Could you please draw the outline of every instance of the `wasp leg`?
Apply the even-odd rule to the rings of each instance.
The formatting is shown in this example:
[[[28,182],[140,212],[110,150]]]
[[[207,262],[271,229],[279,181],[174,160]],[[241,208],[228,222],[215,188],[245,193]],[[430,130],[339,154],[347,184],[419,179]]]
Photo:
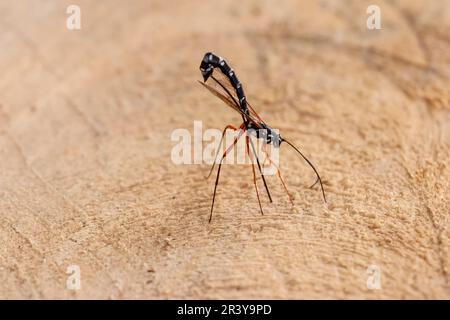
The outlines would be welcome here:
[[[231,145],[227,148],[223,154],[218,167],[218,170],[216,178],[214,190],[212,202],[210,215],[209,220],[209,222],[211,222],[214,205],[217,189],[217,187],[220,175],[221,168],[223,161],[227,155],[232,149],[236,144],[241,137],[245,130],[242,124],[241,126],[238,135],[234,140],[232,145]]]
[[[277,174],[287,194],[292,205],[294,205],[293,198],[286,185],[281,175],[281,172],[277,165],[273,162],[266,148],[267,146],[265,143],[263,147],[263,152],[265,153],[267,157],[266,159],[269,159],[269,163],[272,165],[274,165],[277,171]]]
[[[223,130],[221,138],[219,144],[217,152],[215,156],[215,158],[210,170],[210,171],[206,178],[207,179],[210,177],[212,173],[214,168],[217,161],[218,155],[219,155],[223,140],[224,137],[226,132],[228,129],[236,131],[238,130],[237,128],[231,125],[227,125]]]
[[[261,213],[262,216],[264,214],[263,211],[260,200],[258,189],[256,181],[256,176],[255,167],[253,159],[253,153],[250,152],[249,142],[250,138],[247,134],[246,139],[246,146],[247,154],[249,155],[252,167],[253,175],[253,181],[257,197]]]
[[[256,159],[259,171],[261,175],[266,191],[270,201],[272,203],[273,201],[268,188],[265,178],[262,172],[261,165],[259,161],[255,147],[253,142],[251,138],[249,140],[254,154],[255,154]]]

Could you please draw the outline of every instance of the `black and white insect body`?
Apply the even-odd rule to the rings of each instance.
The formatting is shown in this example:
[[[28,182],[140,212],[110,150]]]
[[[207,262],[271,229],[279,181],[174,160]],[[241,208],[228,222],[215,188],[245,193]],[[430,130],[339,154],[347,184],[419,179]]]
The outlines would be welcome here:
[[[244,92],[242,85],[238,79],[234,71],[223,58],[214,54],[214,53],[209,52],[205,54],[200,66],[203,77],[205,83],[212,74],[215,68],[219,68],[222,73],[227,76],[231,84],[235,90],[238,98],[239,98],[239,104],[241,109],[244,113],[248,113],[248,109]]]
[[[228,78],[231,85],[235,91],[239,101],[233,101],[238,104],[243,114],[244,122],[247,122],[247,128],[251,134],[265,141],[265,143],[270,144],[278,148],[283,141],[282,137],[269,126],[262,121],[257,125],[245,118],[250,115],[246,97],[243,88],[234,71],[223,58],[214,54],[214,53],[209,52],[205,54],[200,66],[204,81],[205,82],[212,76],[215,68],[219,68],[222,73]],[[225,91],[228,91],[225,86],[214,78]],[[229,96],[235,100],[231,94]]]
[[[211,221],[218,182],[222,163],[224,159],[242,136],[244,132],[249,133],[259,139],[263,140],[264,144],[268,145],[272,145],[277,148],[284,142],[291,146],[308,164],[312,168],[315,173],[317,178],[315,182],[310,188],[314,187],[319,182],[324,200],[326,202],[325,194],[321,178],[315,167],[290,141],[283,138],[272,128],[266,124],[247,101],[243,88],[234,71],[223,58],[208,51],[204,56],[200,65],[200,69],[203,77],[204,83],[200,82],[202,85],[233,109],[242,115],[243,123],[237,128],[231,125],[227,125],[223,131],[215,161],[212,166],[208,177],[210,176],[214,168],[226,130],[233,130],[238,131],[238,135],[230,146],[224,152],[219,163],[212,202],[209,221]],[[266,181],[261,169],[261,166],[253,141],[247,133],[246,138],[247,153],[251,159],[256,158],[257,165],[270,201],[272,200]],[[293,199],[282,178],[280,171],[273,162],[264,145],[263,149],[269,160],[277,169],[277,174],[292,204],[293,204]],[[252,163],[253,173],[253,180],[261,213],[263,213],[256,181],[256,176],[254,163]],[[225,80],[220,80],[213,75],[216,68],[220,70],[220,74],[225,77]],[[213,86],[206,83],[210,77],[217,89]]]
[[[251,122],[250,121],[247,128],[249,133],[255,136],[259,139],[261,139],[267,144],[272,145],[277,148],[279,148],[282,142],[284,141],[280,134],[279,134],[273,129],[266,124],[261,122],[260,127],[259,127],[255,125]]]

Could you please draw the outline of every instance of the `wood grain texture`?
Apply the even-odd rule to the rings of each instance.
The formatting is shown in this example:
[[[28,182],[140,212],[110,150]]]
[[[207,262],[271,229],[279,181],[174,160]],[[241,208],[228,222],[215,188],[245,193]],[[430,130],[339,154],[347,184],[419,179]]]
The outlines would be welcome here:
[[[232,1],[77,1],[82,10],[82,30],[66,30],[68,1],[21,0],[0,2],[0,174],[0,298],[270,298],[450,298],[450,36],[450,3],[446,1],[378,1],[382,15],[382,30],[366,30],[366,8],[372,1],[247,1],[238,6]],[[329,205],[322,204],[320,192],[306,187],[315,178],[292,150],[281,147],[281,167],[296,200],[293,208],[275,177],[267,179],[275,200],[271,205],[262,193],[265,216],[260,215],[249,166],[224,166],[213,223],[207,224],[213,181],[204,181],[207,165],[174,165],[171,161],[171,132],[178,127],[192,130],[193,120],[202,120],[205,128],[222,128],[229,123],[239,126],[239,117],[198,85],[200,59],[210,50],[228,59],[244,85],[248,98],[267,122],[295,141],[318,167],[324,179]],[[66,267],[80,265],[82,290],[66,290]],[[381,290],[367,289],[367,266],[374,264],[381,268]]]

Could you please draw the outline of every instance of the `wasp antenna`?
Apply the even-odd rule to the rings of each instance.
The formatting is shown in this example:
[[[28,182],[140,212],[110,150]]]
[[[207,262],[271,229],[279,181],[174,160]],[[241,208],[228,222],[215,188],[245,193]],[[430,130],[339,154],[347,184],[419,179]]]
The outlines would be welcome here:
[[[289,141],[284,138],[281,138],[282,143],[283,142],[285,142],[289,145],[296,151],[300,154],[300,155],[308,164],[314,171],[317,177],[317,179],[315,183],[310,187],[313,187],[318,181],[320,184],[323,197],[325,203],[327,203],[325,194],[324,189],[321,178],[318,172],[315,167],[307,157],[303,155],[301,151]]]

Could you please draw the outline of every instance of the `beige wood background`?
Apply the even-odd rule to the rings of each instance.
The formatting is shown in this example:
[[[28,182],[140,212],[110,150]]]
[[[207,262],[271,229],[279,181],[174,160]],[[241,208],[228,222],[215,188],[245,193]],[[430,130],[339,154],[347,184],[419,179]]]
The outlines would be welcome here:
[[[427,1],[375,1],[381,7],[382,30],[369,31],[366,27],[366,7],[374,1],[241,1],[239,5],[234,1],[69,1],[0,1],[0,298],[446,298],[450,298],[449,194],[450,178],[450,2],[445,0]],[[227,58],[244,84],[249,99],[268,123],[296,142],[318,167],[324,179],[329,202],[325,207],[318,191],[306,187],[314,178],[309,169],[286,146],[281,148],[281,167],[296,200],[292,208],[275,176],[268,179],[275,201],[270,205],[262,193],[265,216],[260,216],[252,184],[251,171],[247,166],[224,166],[213,223],[207,223],[214,180],[204,181],[208,165],[174,165],[171,161],[171,132],[178,127],[192,130],[193,120],[202,120],[205,128],[220,128],[229,123],[239,125],[239,117],[198,85],[200,59],[210,49]],[[66,28],[66,8],[70,3],[81,6],[82,30],[72,32]],[[75,292],[66,288],[68,265],[79,265],[81,272],[81,289]],[[367,289],[367,267],[377,265],[381,272],[381,290]]]

